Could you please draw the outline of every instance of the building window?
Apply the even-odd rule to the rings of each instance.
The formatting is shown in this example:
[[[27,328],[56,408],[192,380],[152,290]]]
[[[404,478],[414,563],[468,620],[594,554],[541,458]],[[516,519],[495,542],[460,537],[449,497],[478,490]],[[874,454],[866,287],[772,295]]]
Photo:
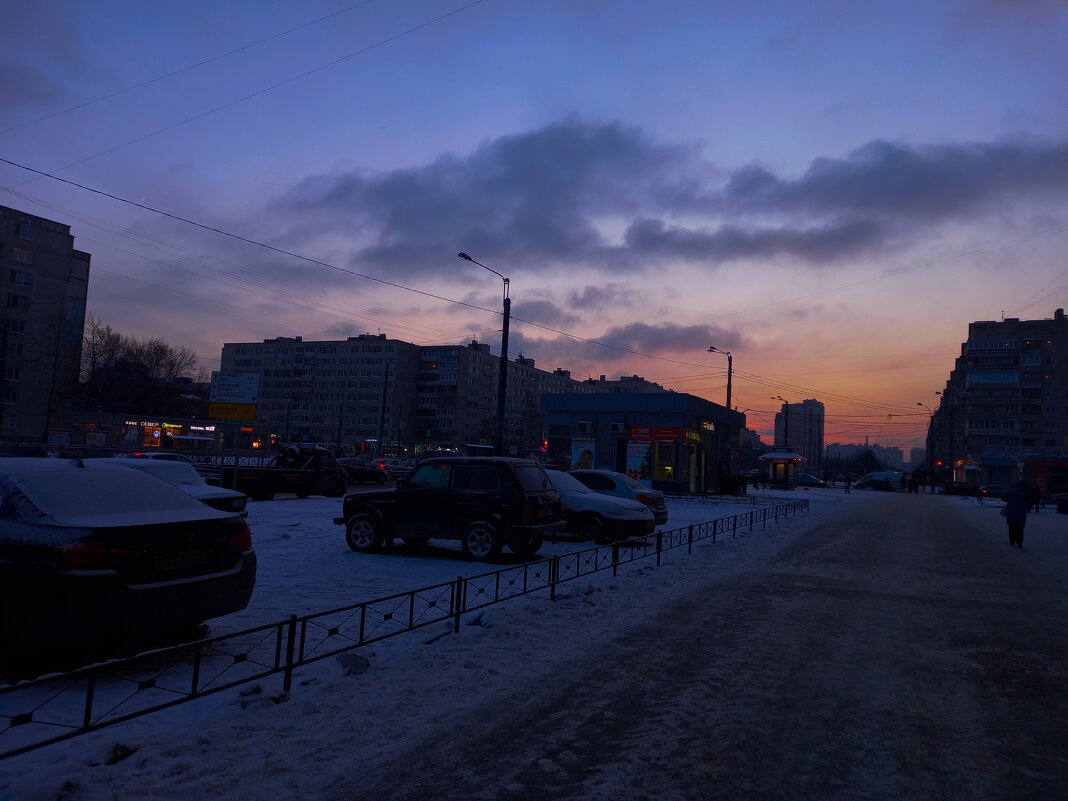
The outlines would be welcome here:
[[[29,300],[28,296],[11,293],[8,293],[6,306],[10,309],[16,309],[22,311],[28,310]]]
[[[18,390],[5,388],[2,395],[2,403],[7,404],[17,404],[19,401],[19,394]]]
[[[5,380],[17,381],[21,379],[21,369],[17,366],[10,366],[5,369]]]
[[[29,264],[33,264],[33,256],[32,251],[17,247],[13,247],[11,257],[13,261]]]
[[[25,223],[18,223],[16,226],[15,233],[17,237],[30,241],[35,240],[35,232],[32,226]]]
[[[16,318],[6,318],[4,321],[4,325],[9,333],[20,334],[25,332],[25,320]]]
[[[30,286],[30,273],[22,270],[15,270],[13,269],[9,271],[9,279],[10,283],[17,286],[28,287]]]

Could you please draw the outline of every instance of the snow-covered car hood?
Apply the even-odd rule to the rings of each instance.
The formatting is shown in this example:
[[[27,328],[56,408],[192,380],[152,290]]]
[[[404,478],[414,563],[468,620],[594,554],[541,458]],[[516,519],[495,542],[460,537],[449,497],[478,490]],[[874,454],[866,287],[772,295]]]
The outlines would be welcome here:
[[[577,512],[596,512],[603,515],[618,516],[622,513],[633,513],[635,519],[653,519],[653,513],[646,505],[636,500],[603,494],[587,488],[570,475],[556,471],[547,471],[550,479],[560,496],[562,505],[567,509]]]

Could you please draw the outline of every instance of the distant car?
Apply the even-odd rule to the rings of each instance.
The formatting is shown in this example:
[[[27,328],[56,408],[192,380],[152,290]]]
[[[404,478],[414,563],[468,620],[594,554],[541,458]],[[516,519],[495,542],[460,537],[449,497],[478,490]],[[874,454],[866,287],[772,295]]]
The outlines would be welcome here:
[[[0,637],[8,646],[18,642],[22,648],[60,646],[194,625],[247,607],[255,584],[256,557],[247,523],[239,515],[214,510],[179,489],[142,472],[97,459],[21,458],[0,460]]]
[[[590,489],[605,494],[640,501],[652,511],[656,525],[664,525],[668,520],[668,513],[663,493],[645,486],[624,474],[613,471],[591,469],[587,470],[574,470],[569,473]]]
[[[358,457],[346,457],[337,460],[339,465],[344,469],[348,476],[349,482],[354,484],[365,483],[373,483],[382,484],[388,480],[389,474],[385,467]]]
[[[560,495],[564,518],[568,524],[567,530],[584,540],[600,543],[621,541],[646,535],[655,530],[655,520],[652,511],[644,504],[636,500],[609,496],[592,490],[572,475],[559,470],[547,470],[546,474]]]
[[[518,555],[531,556],[541,547],[545,534],[564,529],[560,497],[542,467],[529,460],[497,457],[444,457],[422,461],[409,477],[393,488],[349,494],[344,497],[341,517],[334,518],[334,523],[345,526],[347,544],[352,551],[370,553],[392,545],[397,536],[411,546],[431,539],[459,540],[466,558],[473,561],[484,561],[496,558],[505,544]]]
[[[826,481],[806,473],[797,474],[796,481],[796,485],[803,487],[826,487]]]
[[[385,470],[391,480],[402,480],[411,474],[413,468],[409,462],[393,457],[381,457],[372,459],[371,464]]]
[[[979,495],[983,497],[1001,499],[1008,488],[1002,485],[987,485],[979,488]]]
[[[215,509],[247,515],[246,508],[248,497],[243,493],[221,487],[208,484],[192,465],[181,461],[173,461],[158,459],[124,458],[103,458],[91,461],[103,463],[111,463],[125,468],[138,470],[177,487],[198,500]]]

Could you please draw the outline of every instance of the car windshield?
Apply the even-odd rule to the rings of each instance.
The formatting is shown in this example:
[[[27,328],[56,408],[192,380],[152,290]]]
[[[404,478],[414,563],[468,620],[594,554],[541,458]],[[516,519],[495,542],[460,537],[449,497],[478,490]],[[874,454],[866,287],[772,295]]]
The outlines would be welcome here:
[[[620,483],[633,490],[645,492],[649,489],[636,480],[625,474],[616,474],[616,477]]]
[[[573,476],[567,473],[560,471],[545,471],[550,480],[558,492],[578,493],[587,494],[596,494],[585,485]]]

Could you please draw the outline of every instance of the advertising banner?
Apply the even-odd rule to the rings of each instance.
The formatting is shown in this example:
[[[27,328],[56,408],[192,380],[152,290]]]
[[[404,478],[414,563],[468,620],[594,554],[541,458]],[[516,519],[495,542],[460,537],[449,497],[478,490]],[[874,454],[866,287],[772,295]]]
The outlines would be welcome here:
[[[572,469],[590,469],[595,467],[595,441],[592,439],[572,439],[571,446],[571,453]]]
[[[627,447],[626,467],[627,475],[647,486],[651,486],[651,477],[652,443],[651,438],[648,442],[628,440]]]

